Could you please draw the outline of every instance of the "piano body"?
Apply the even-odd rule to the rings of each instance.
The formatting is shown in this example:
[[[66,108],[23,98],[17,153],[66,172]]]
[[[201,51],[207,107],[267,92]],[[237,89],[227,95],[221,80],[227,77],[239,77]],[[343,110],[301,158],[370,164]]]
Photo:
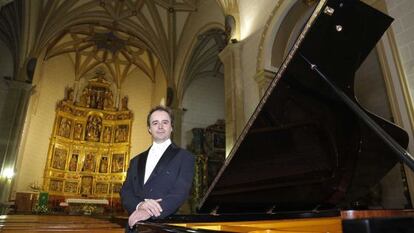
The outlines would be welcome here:
[[[404,150],[408,144],[408,137],[405,131],[360,107],[354,96],[354,73],[391,23],[391,18],[357,0],[322,0],[318,4],[264,96],[235,145],[225,163],[200,203],[198,215],[175,216],[162,220],[136,224],[137,232],[207,232],[213,230],[233,232],[267,233],[286,232],[364,232],[368,233],[387,232],[414,232],[414,210],[353,210],[368,192],[398,162],[403,161],[413,170],[414,159]]]

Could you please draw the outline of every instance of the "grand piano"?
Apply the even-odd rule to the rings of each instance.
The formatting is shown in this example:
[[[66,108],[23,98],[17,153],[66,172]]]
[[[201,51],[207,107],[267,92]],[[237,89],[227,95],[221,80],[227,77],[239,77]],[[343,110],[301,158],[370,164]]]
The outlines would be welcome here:
[[[330,0],[319,2],[269,87],[233,148],[224,164],[199,205],[198,215],[176,215],[166,219],[143,222],[136,225],[137,232],[203,232],[216,231],[265,233],[288,232],[362,232],[366,233],[393,232],[414,232],[414,212],[410,210],[373,210],[362,202],[370,191],[396,163],[402,162],[414,170],[414,159],[405,149],[408,144],[408,136],[405,131],[393,124],[369,112],[360,106],[354,95],[354,74],[385,31],[392,22],[391,18],[359,1],[353,0]]]

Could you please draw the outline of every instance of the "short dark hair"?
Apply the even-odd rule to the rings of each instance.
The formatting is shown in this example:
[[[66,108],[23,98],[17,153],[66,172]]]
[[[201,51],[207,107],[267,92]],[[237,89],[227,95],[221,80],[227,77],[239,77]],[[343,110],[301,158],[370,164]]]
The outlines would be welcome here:
[[[156,106],[150,110],[147,116],[147,126],[150,127],[150,118],[153,112],[154,113],[156,111],[162,111],[166,112],[169,116],[171,121],[171,126],[174,126],[174,118],[172,110],[168,107],[160,105]]]

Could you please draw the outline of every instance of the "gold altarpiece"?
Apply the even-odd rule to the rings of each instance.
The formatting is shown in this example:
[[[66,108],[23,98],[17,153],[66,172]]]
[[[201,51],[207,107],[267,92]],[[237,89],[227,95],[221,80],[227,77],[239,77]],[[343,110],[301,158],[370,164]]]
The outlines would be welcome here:
[[[119,191],[125,178],[130,156],[130,149],[132,114],[127,105],[128,99],[124,96],[118,109],[114,107],[113,93],[110,87],[111,83],[100,77],[90,80],[85,88],[80,92],[78,101],[74,101],[73,89],[67,89],[65,99],[59,102],[56,109],[56,113],[44,175],[43,189],[53,196],[97,198],[119,198]]]

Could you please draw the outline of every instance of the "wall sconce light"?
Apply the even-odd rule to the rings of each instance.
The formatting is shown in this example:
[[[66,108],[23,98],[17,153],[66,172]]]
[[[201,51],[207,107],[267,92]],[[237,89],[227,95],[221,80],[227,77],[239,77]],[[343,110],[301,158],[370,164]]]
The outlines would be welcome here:
[[[15,175],[14,170],[13,168],[7,168],[3,170],[3,172],[2,176],[9,180],[11,180],[14,176]]]

